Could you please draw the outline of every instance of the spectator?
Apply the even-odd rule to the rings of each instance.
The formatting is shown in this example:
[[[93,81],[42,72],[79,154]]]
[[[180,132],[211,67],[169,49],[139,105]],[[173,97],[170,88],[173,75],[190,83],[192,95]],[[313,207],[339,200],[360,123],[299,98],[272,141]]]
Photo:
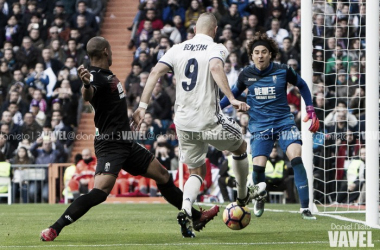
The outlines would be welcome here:
[[[300,26],[296,25],[295,25],[289,30],[291,31],[289,35],[292,41],[292,47],[293,47],[298,51],[296,52],[300,53],[301,41],[301,33],[300,35],[301,30]]]
[[[72,28],[76,28],[80,30],[84,25],[85,24],[87,25],[89,32],[93,33],[93,36],[90,36],[89,39],[94,36],[99,30],[99,26],[94,14],[90,13],[87,9],[87,2],[84,0],[80,0],[78,1],[77,2],[77,9],[76,13],[72,16],[71,20],[71,24],[70,22]],[[78,19],[78,16],[82,17]],[[87,44],[87,43],[88,42],[84,43]]]
[[[166,23],[173,20],[174,16],[180,16],[181,20],[185,20],[185,14],[186,10],[181,6],[178,4],[178,0],[168,0],[167,2],[167,6],[163,9],[162,20],[165,24]]]
[[[198,18],[204,11],[202,4],[202,3],[197,0],[191,0],[189,8],[186,10],[185,15],[185,23],[184,25],[186,29],[189,28],[193,28]]]
[[[15,46],[20,46],[23,34],[23,31],[22,26],[20,26],[16,17],[16,16],[13,15],[8,18],[7,24],[4,28],[4,26],[0,26],[2,28],[0,32],[0,43],[1,47],[2,45],[5,41],[13,42],[11,43]]]
[[[155,140],[152,138],[156,138],[150,133],[148,133],[148,126],[146,122],[142,122],[140,126],[139,133],[140,133],[137,142],[144,146],[148,151],[153,150],[153,145]]]
[[[171,81],[172,79],[172,83],[168,86],[165,88],[165,92],[167,93],[170,98],[172,106],[175,104],[176,96],[176,89],[177,81],[175,76],[173,74]]]
[[[65,150],[69,150],[68,149],[72,144],[74,140],[74,137],[67,136],[74,130],[72,128],[64,124],[62,119],[62,115],[61,111],[56,110],[52,112],[51,123],[52,130],[54,131],[57,136],[59,135],[58,140],[59,138],[60,143],[64,146]],[[64,162],[66,161],[62,161],[60,162]]]
[[[232,3],[229,8],[228,10],[229,10],[227,14],[221,18],[220,22],[218,24],[219,29],[218,34],[221,34],[221,31],[225,28],[230,28],[233,34],[234,39],[235,38],[239,36],[241,32],[242,28],[242,19],[238,12],[238,7],[236,3]]]
[[[6,161],[10,161],[10,160],[13,156],[15,149],[15,148],[8,140],[8,136],[2,132],[0,132],[0,151],[4,156]]]
[[[125,83],[125,89],[127,92],[128,94],[130,87],[133,85],[131,84],[139,83],[140,81],[140,73],[142,72],[142,68],[140,63],[136,62],[133,62],[132,64],[132,68],[131,72],[127,77]]]
[[[7,127],[8,131],[7,134],[11,137],[7,140],[12,144],[13,148],[17,148],[18,144],[21,139],[21,133],[20,126],[16,124],[13,122],[11,112],[7,111],[4,111],[2,114],[0,124],[9,126]]]
[[[24,37],[22,41],[22,43],[21,47],[16,53],[16,55],[17,67],[21,68],[24,64],[25,65],[29,68],[34,68],[38,60],[40,53],[39,49],[33,46],[32,43],[31,39],[28,37]]]
[[[29,105],[31,106],[30,111],[32,114],[35,120],[40,126],[44,126],[46,119],[46,117],[45,112],[41,111],[40,108],[39,102],[36,100],[32,100],[31,104]]]
[[[9,96],[5,102],[3,102],[1,109],[1,113],[8,109],[9,104],[12,102],[16,102],[18,104],[19,110],[23,116],[26,112],[30,111],[29,110],[29,105],[23,100],[22,99],[18,91],[14,90],[13,90],[9,92]]]
[[[293,47],[292,46],[292,42],[290,38],[289,37],[285,37],[283,40],[283,47],[284,48],[280,49],[281,57],[281,63],[285,64],[287,63],[289,59],[295,59],[298,63],[300,60],[300,56],[296,49]]]
[[[34,70],[28,77],[26,80],[26,84],[29,86],[33,86],[35,89],[40,91],[44,94],[48,93],[47,92],[47,86],[49,83],[49,76],[43,71],[45,70],[44,65],[43,63],[37,63]]]
[[[289,36],[289,34],[287,30],[282,28],[280,28],[280,21],[277,19],[273,19],[271,22],[271,29],[266,32],[266,33],[268,36],[268,37],[272,38],[277,42],[280,49],[284,48],[283,47],[283,40],[284,38]]]
[[[63,63],[56,59],[52,58],[51,50],[47,48],[46,48],[42,50],[42,61],[41,61],[43,64],[45,69],[47,69],[51,68],[55,75],[58,76],[59,70],[61,70],[63,66]]]
[[[84,49],[78,47],[77,41],[75,39],[71,38],[72,39],[69,39],[67,44],[68,44],[66,52],[66,57],[70,57],[74,58],[75,64],[79,66],[80,65],[89,65],[89,60],[88,56],[84,50]]]
[[[35,163],[38,164],[47,164],[59,162],[60,161],[58,161],[62,154],[64,154],[64,150],[62,144],[53,137],[49,139],[49,136],[45,136],[43,137],[39,137],[32,145],[30,149],[31,152],[35,158]],[[53,143],[54,141],[55,149],[53,149],[53,148]]]
[[[44,48],[44,42],[41,38],[39,29],[31,29],[28,34],[31,39],[32,42],[35,47],[41,50]]]
[[[144,23],[142,30],[140,31],[135,40],[137,46],[139,46],[142,41],[146,41],[150,40],[153,36],[153,32],[152,23],[150,20],[145,20]],[[134,41],[133,39],[132,41]]]
[[[207,11],[213,13],[217,20],[218,23],[221,19],[226,13],[226,9],[225,8],[222,0],[213,0],[211,6],[207,7]]]
[[[14,125],[15,124],[19,126],[21,126],[23,123],[22,115],[20,111],[19,113],[19,108],[17,102],[10,102],[9,107],[8,105],[8,110],[11,114]]]
[[[156,140],[154,148],[155,154],[155,156],[157,159],[166,169],[171,170],[170,161],[172,150],[171,146],[167,143],[166,138],[165,136],[161,135],[157,137],[157,142]]]
[[[97,163],[97,161],[96,157],[92,156],[91,150],[87,148],[86,148],[82,150],[82,160],[79,160],[77,164],[76,165],[76,169],[74,174],[68,184],[69,187],[71,192],[73,193],[74,199],[80,196],[78,195],[81,194],[88,193],[89,189],[88,188],[88,184],[95,174],[96,167]]]
[[[54,22],[51,24],[51,28],[54,28],[54,30],[52,30],[57,32],[57,34],[54,34],[51,32],[49,33],[53,36],[54,35],[54,36],[58,35],[58,40],[59,38],[62,43],[65,42],[67,42],[70,36],[70,29],[66,22],[64,21],[66,20],[63,14],[56,14],[54,18]]]
[[[140,52],[144,51],[145,52],[148,54],[150,54],[150,50],[148,42],[146,40],[142,40],[140,43],[140,44],[134,53],[134,59],[137,59],[139,56]]]
[[[51,51],[52,58],[61,62],[65,61],[66,58],[65,51],[62,49],[60,40],[58,39],[53,39],[55,40],[51,40],[50,44],[47,46]]]
[[[279,7],[273,7],[271,11],[271,13],[268,18],[267,18],[264,26],[265,30],[270,30],[272,25],[272,20],[276,19],[277,20],[279,21],[279,27],[282,29],[286,29],[288,25],[288,20],[282,15],[281,8]]]
[[[86,11],[94,15],[97,22],[98,23],[100,23],[102,8],[103,10],[103,5],[102,1],[96,0],[86,0]],[[82,0],[77,0],[77,10],[79,13],[78,7],[79,9],[79,2]]]
[[[42,127],[36,122],[34,117],[32,113],[28,112],[24,114],[24,121],[21,127],[21,132],[23,136],[23,138],[27,138],[28,139],[32,142],[36,141],[36,140],[41,133],[42,131]]]
[[[5,63],[6,63],[9,70],[13,72],[16,66],[16,61],[14,57],[13,50],[11,49],[7,49],[5,50],[4,51],[4,57],[0,60]]]
[[[33,100],[35,105],[36,102],[38,104],[41,111],[45,113],[47,109],[47,104],[45,99],[43,98],[42,91],[38,89],[35,89],[33,92],[33,98],[30,107],[30,109],[33,105]]]
[[[162,36],[160,39],[159,45],[153,50],[152,63],[155,64],[159,61],[162,56],[171,48],[171,44],[170,43],[169,38]]]
[[[269,191],[268,197],[270,197],[270,191],[282,191],[287,190],[288,196],[288,202],[295,202],[294,193],[294,184],[293,178],[289,178],[289,171],[287,166],[284,160],[279,157],[278,152],[276,147],[273,147],[272,151],[270,155],[266,164],[265,171],[265,181],[267,184],[267,191]]]
[[[22,172],[23,168],[16,168],[18,169],[14,169],[12,183],[12,190],[13,196],[16,200],[12,203],[16,203],[18,199],[18,197],[22,197],[22,201],[23,203],[27,203],[28,199],[27,198],[27,185],[25,181],[23,181],[23,176]],[[16,150],[16,154],[10,161],[11,164],[20,165],[29,165],[34,163],[34,158],[28,154],[28,150],[24,147],[20,147]]]
[[[168,23],[162,28],[161,32],[163,35],[169,37],[172,43],[177,44],[182,42],[182,36],[180,32],[174,25],[175,24]],[[180,16],[175,16],[178,17]]]
[[[162,128],[165,132],[167,130],[165,129],[169,126],[169,122],[171,119],[171,101],[169,97],[163,89],[161,83],[156,83],[156,85],[154,89],[153,90],[150,104],[148,108],[147,107],[147,112],[151,113],[152,115],[155,119],[159,119],[162,124]]]
[[[127,93],[127,98],[128,106],[131,107],[136,107],[142,94],[144,88],[149,75],[149,73],[147,72],[142,72],[139,76],[138,78],[139,82],[131,83],[129,86]]]
[[[1,93],[0,97],[3,97],[6,96],[7,90],[10,85],[11,85],[12,79],[12,75],[10,71],[6,62],[2,61],[0,61],[0,83],[1,81],[0,89]],[[1,98],[0,102],[1,100],[1,102],[4,100]]]
[[[225,62],[224,66],[224,70],[226,74],[230,88],[232,88],[235,84],[238,78],[238,76],[239,72],[235,70],[232,66],[231,62],[227,59]]]
[[[337,195],[336,202],[339,203],[352,203],[359,198],[360,190],[365,182],[365,162],[366,150],[364,147],[360,149],[360,158],[357,160],[353,160],[350,164],[347,169],[347,182],[344,182],[339,191]]]
[[[146,19],[142,20],[139,25],[138,30],[139,34],[142,31],[145,25],[144,25],[146,21],[150,21],[152,29],[157,30],[155,29],[161,30],[163,27],[164,26],[162,20],[156,17],[156,13],[154,9],[148,9],[146,13]],[[148,39],[143,39],[146,40],[150,40]]]
[[[347,117],[347,121],[348,125],[349,126],[353,128],[357,126],[358,122],[357,118],[352,114],[349,112],[348,111],[347,104],[346,102],[342,100],[338,100],[337,103],[337,105],[332,112],[331,112],[326,116],[324,122],[326,127],[327,126],[334,126],[338,120],[337,119],[338,115],[341,114],[345,117]]]
[[[83,15],[78,15],[76,21],[76,25],[75,27],[78,31],[80,33],[81,41],[85,46],[89,40],[96,35],[95,31],[92,29],[91,29],[86,20],[86,17]]]

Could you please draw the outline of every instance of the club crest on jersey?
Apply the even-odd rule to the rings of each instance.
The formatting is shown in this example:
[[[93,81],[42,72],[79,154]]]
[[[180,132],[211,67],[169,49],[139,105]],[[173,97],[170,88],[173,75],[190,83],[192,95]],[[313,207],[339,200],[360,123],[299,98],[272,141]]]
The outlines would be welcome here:
[[[277,82],[277,76],[275,74],[272,78],[275,85]]]
[[[105,164],[104,171],[107,172],[110,170],[110,162],[108,162]]]

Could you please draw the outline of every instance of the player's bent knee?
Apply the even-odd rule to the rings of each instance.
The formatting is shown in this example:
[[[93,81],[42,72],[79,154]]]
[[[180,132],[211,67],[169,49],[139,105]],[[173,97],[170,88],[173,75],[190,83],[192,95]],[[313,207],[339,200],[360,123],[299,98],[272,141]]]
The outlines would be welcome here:
[[[241,154],[246,153],[247,148],[247,144],[244,140],[243,142],[237,150],[231,152],[235,155],[243,155]]]

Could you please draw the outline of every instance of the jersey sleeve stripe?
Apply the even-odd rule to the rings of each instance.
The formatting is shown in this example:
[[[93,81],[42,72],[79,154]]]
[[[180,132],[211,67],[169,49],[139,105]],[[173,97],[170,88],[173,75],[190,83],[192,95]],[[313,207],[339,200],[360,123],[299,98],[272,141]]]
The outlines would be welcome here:
[[[224,60],[222,58],[218,57],[213,57],[208,60],[211,61],[211,60],[216,58],[222,61],[224,65]]]
[[[174,75],[174,70],[172,66],[165,62],[161,61],[158,62],[161,63],[162,63],[168,66],[171,70]]]

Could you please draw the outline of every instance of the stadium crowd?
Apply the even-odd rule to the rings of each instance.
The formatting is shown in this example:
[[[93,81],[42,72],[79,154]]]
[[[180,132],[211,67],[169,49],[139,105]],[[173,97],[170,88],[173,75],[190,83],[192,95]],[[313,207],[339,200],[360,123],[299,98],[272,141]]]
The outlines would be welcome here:
[[[89,60],[85,50],[86,42],[98,33],[106,1],[92,0],[67,0],[63,1],[31,0],[0,0],[0,104],[1,108],[0,135],[0,158],[12,164],[37,164],[66,163],[74,140],[68,134],[76,131],[78,110],[81,100],[80,88],[82,84],[77,75],[76,69],[80,64],[89,65]],[[22,202],[34,202],[36,198],[40,201],[47,201],[47,178],[42,183],[29,183],[27,192],[25,188],[25,183],[22,168],[17,168],[13,173],[13,189],[17,196],[22,189]]]
[[[88,65],[89,61],[84,46],[88,40],[99,32],[104,1],[90,0],[41,1],[11,0],[0,0],[0,86],[1,120],[0,147],[5,159],[15,164],[34,163],[66,162],[72,140],[56,140],[52,142],[41,135],[50,131],[75,131],[77,124],[76,116],[80,99],[81,82],[77,78],[76,67],[82,64]],[[339,189],[343,192],[351,191],[351,182],[357,182],[360,188],[363,184],[362,174],[357,171],[355,178],[351,176],[347,186],[349,168],[351,161],[359,157],[360,150],[365,144],[365,139],[361,134],[364,130],[365,106],[365,0],[338,0],[334,1],[314,0],[313,5],[313,90],[314,106],[321,123],[320,131],[314,134],[314,169],[316,193],[315,198],[322,202],[344,201],[335,194]],[[301,0],[141,0],[133,22],[126,25],[132,36],[127,48],[134,50],[134,60],[124,86],[127,94],[128,112],[130,116],[137,107],[150,70],[173,45],[192,38],[195,34],[193,28],[200,13],[210,12],[218,19],[218,30],[214,41],[224,44],[229,52],[224,68],[231,88],[234,85],[241,70],[252,62],[245,46],[256,32],[264,32],[276,40],[280,50],[274,62],[286,64],[300,73],[301,21]],[[173,122],[177,80],[173,74],[167,74],[156,85],[140,131],[148,136],[138,142],[154,153],[158,160],[169,170],[176,170],[178,166],[178,143]],[[274,190],[288,190],[288,202],[294,202],[293,188],[288,185],[292,170],[283,152],[278,147],[278,154],[271,159],[272,168],[267,168],[268,180],[275,179]],[[207,157],[212,168],[221,170],[219,182],[221,190],[234,185],[233,177],[228,170],[228,155],[210,147]],[[301,99],[297,87],[289,85],[287,95],[290,109],[300,129]],[[249,146],[248,116],[227,106],[223,111],[238,121]],[[133,186],[140,186],[141,194],[146,194],[149,181],[140,185],[130,180],[125,184],[128,188],[120,188],[120,193],[134,191]],[[6,135],[30,134],[30,139],[16,140]],[[156,195],[156,187],[151,187],[151,196]],[[282,171],[277,169],[277,163],[282,161]],[[272,175],[275,168],[278,175]],[[223,193],[223,199],[230,198]]]

